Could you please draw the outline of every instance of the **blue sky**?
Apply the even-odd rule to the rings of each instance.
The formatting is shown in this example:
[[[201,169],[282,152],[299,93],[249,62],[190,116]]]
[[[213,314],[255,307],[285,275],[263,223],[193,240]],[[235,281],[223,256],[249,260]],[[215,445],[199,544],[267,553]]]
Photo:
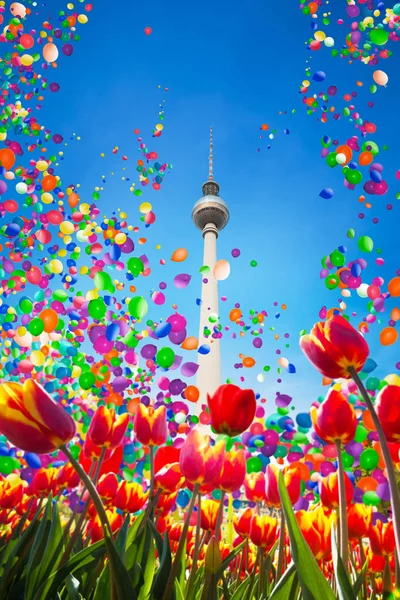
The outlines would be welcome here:
[[[268,399],[271,413],[276,390],[293,396],[295,406],[304,410],[322,391],[319,376],[298,350],[298,331],[312,326],[322,305],[337,306],[338,292],[328,292],[319,277],[322,257],[344,243],[352,260],[361,256],[355,241],[347,240],[346,231],[353,226],[357,235],[370,235],[386,260],[383,268],[373,264],[377,255],[372,253],[367,273],[390,279],[400,265],[398,238],[398,210],[394,174],[400,167],[398,155],[398,47],[382,67],[389,75],[389,86],[371,97],[372,67],[332,58],[326,48],[312,54],[303,43],[311,35],[310,18],[303,17],[295,4],[255,2],[245,7],[244,3],[206,0],[194,6],[180,0],[173,3],[96,2],[72,56],[60,59],[60,68],[50,75],[62,86],[58,93],[47,95],[40,120],[67,140],[74,132],[83,139],[69,143],[60,171],[64,183],[81,183],[81,198],[89,198],[95,185],[101,185],[101,174],[108,175],[98,207],[110,215],[110,204],[127,212],[133,224],[137,224],[139,202],[151,201],[158,221],[143,233],[149,239],[143,250],[152,259],[169,258],[175,248],[186,247],[190,256],[183,265],[155,266],[148,289],[163,280],[169,282],[179,271],[194,274],[186,291],[172,290],[167,299],[189,318],[189,334],[198,335],[198,308],[195,301],[201,292],[199,269],[202,264],[202,238],[191,222],[191,210],[207,177],[209,125],[214,127],[215,176],[232,217],[218,241],[218,255],[231,261],[230,279],[220,284],[220,294],[229,298],[221,312],[225,324],[227,311],[238,301],[246,311],[266,309],[270,316],[265,325],[290,334],[290,348],[282,352],[297,369],[296,375],[284,374],[282,385],[277,384],[275,349],[285,346],[266,331],[263,349],[254,351],[250,340],[223,339],[223,377],[238,376],[232,367],[240,352],[254,357],[258,364],[251,370],[240,369],[247,382]],[[376,143],[390,147],[379,155],[391,188],[386,196],[375,199],[363,222],[359,218],[358,193],[344,189],[340,169],[331,170],[320,157],[320,138],[325,134],[343,142],[356,133],[353,125],[344,119],[323,124],[306,115],[298,90],[311,55],[312,72],[322,70],[327,74],[326,84],[339,86],[338,96],[357,90],[356,108],[377,126]],[[131,194],[127,183],[121,181],[121,166],[127,166],[126,174],[134,178],[137,153],[135,126],[140,129],[150,149],[158,152],[161,161],[174,165],[158,193],[148,187],[140,200]],[[379,375],[395,371],[399,345],[383,349],[378,343],[379,324],[374,324],[368,337],[371,353],[380,366]],[[165,99],[164,134],[159,140],[150,138],[161,100]],[[258,139],[262,122],[278,130],[269,150],[267,140]],[[356,325],[366,313],[366,302],[353,297],[347,305],[359,314]],[[264,364],[272,367],[263,385],[254,380]],[[318,193],[327,186],[336,191],[332,200],[322,200]],[[343,26],[332,25],[329,35],[344,40]],[[277,321],[273,301],[289,306]],[[64,2],[52,0],[46,8],[52,12],[64,8]],[[230,252],[240,247],[241,258],[231,259]],[[146,26],[153,27],[152,36],[142,33]],[[391,201],[395,209],[389,213],[384,207]],[[116,144],[120,149],[116,156],[110,152]],[[381,220],[377,226],[371,223],[375,215]],[[255,269],[249,266],[253,258],[259,263]],[[355,87],[357,79],[365,82],[362,88]],[[373,109],[366,107],[369,100],[376,102]],[[164,307],[164,318],[174,310]],[[336,7],[336,19],[345,15]],[[122,165],[121,154],[130,158]],[[382,324],[390,317],[383,313]]]

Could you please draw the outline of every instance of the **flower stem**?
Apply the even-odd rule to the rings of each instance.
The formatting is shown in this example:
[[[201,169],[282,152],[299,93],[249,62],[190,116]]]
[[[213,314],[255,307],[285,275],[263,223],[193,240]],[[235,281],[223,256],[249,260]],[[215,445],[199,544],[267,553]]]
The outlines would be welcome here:
[[[192,567],[190,573],[186,589],[186,599],[189,595],[196,576],[199,556],[200,552],[201,538],[201,494],[198,494],[198,506],[197,521],[195,537],[195,545],[193,555]]]
[[[154,463],[154,448],[153,446],[149,446],[149,451],[150,473],[150,479],[149,500],[149,504],[153,502],[153,498],[155,482]],[[150,510],[149,517],[150,521],[154,521],[154,506],[152,506]]]
[[[67,446],[62,446],[61,449],[67,457],[78,474],[89,493],[98,514],[105,535],[109,535],[112,544],[114,542],[111,527],[104,507],[100,497],[95,486],[81,465],[75,459],[70,452]]]
[[[186,542],[188,533],[191,515],[192,514],[196,499],[196,497],[199,491],[199,485],[195,484],[191,500],[189,504],[186,519],[183,527],[182,532],[177,551],[176,552],[174,562],[171,569],[162,599],[163,600],[170,600],[172,593],[175,580],[181,561],[184,546]]]
[[[396,544],[397,555],[400,556],[400,497],[396,479],[396,475],[389,448],[382,426],[371,400],[360,378],[354,367],[349,367],[349,372],[357,386],[364,400],[367,407],[371,414],[378,436],[386,469],[391,497],[392,518]]]
[[[348,552],[348,528],[346,502],[345,481],[341,447],[341,442],[338,438],[335,442],[337,452],[338,466],[339,507],[339,511],[340,517],[339,521],[340,533],[340,554],[346,574],[348,571],[348,563],[349,559]]]
[[[218,542],[219,539],[223,519],[224,505],[224,501],[226,493],[225,491],[222,491],[220,499],[220,502],[218,511],[216,524],[215,531],[215,537]]]
[[[282,575],[283,567],[284,552],[285,540],[285,521],[284,512],[281,508],[280,515],[280,535],[279,539],[278,560],[277,569],[276,584]]]

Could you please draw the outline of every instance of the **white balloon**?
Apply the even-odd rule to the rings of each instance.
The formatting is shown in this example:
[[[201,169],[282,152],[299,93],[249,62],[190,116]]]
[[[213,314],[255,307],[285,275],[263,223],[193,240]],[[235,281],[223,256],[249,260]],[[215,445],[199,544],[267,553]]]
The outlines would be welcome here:
[[[367,298],[368,296],[367,292],[369,285],[365,283],[362,283],[357,289],[357,293],[359,297],[363,298]]]
[[[225,280],[229,277],[230,273],[230,265],[228,261],[223,259],[218,261],[217,261],[214,267],[213,273],[215,278],[220,281]]]
[[[324,41],[324,45],[327,47],[331,47],[334,46],[334,39],[331,37],[326,37]]]

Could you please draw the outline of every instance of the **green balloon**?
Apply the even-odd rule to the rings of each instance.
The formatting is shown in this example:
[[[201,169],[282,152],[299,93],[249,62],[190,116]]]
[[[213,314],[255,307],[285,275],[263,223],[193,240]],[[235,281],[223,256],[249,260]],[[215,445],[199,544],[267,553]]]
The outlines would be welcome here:
[[[336,267],[342,267],[345,263],[345,257],[339,250],[335,250],[331,253],[330,258],[330,260],[332,264]]]
[[[362,180],[362,174],[360,171],[353,169],[349,169],[346,173],[345,177],[348,182],[353,185],[355,185],[361,182]]]
[[[326,157],[326,163],[332,168],[336,167],[338,165],[336,157],[336,152],[330,152]]]
[[[158,365],[164,368],[169,368],[174,362],[175,358],[175,354],[171,348],[167,347],[162,347],[157,353],[156,357],[156,361]]]
[[[128,269],[134,277],[136,277],[141,273],[144,271],[144,265],[142,261],[138,258],[134,257],[131,257],[127,262],[127,267]]]
[[[364,469],[369,471],[374,470],[378,466],[379,460],[379,456],[377,452],[372,448],[368,448],[361,453],[360,458],[360,466]]]
[[[367,151],[371,152],[374,156],[378,154],[379,152],[379,147],[375,142],[371,141],[367,141],[363,143],[362,147],[362,151]]]
[[[370,390],[374,391],[379,389],[380,385],[380,381],[379,378],[375,377],[371,377],[367,379],[366,386],[369,391]]]
[[[348,452],[343,452],[342,455],[342,459],[344,468],[347,469],[348,469],[353,465],[354,461],[354,457],[347,453]]]
[[[141,296],[136,296],[130,300],[128,307],[129,312],[133,317],[137,319],[141,319],[147,314],[148,310],[148,304],[146,300]]]
[[[372,43],[378,45],[385,45],[387,42],[389,38],[389,32],[384,29],[378,28],[374,28],[369,32],[369,36],[371,40]]]
[[[28,327],[28,331],[34,336],[39,336],[43,333],[44,329],[44,322],[39,318],[34,318],[29,322]]]
[[[354,440],[359,443],[363,443],[366,439],[368,435],[368,433],[366,429],[361,425],[358,425],[356,431],[355,435]]]
[[[328,275],[325,279],[325,284],[328,289],[332,290],[336,288],[339,285],[340,281],[339,276],[335,275],[337,274],[331,274],[333,275]]]
[[[252,457],[247,460],[247,464],[246,467],[247,473],[253,473],[260,472],[262,469],[262,465],[263,467],[262,461],[257,457]]]
[[[105,315],[107,310],[107,308],[102,298],[96,298],[98,299],[93,299],[89,301],[88,308],[88,312],[91,317],[97,320],[101,320]]]
[[[274,455],[276,457],[285,458],[288,453],[286,446],[280,445],[278,445]]]
[[[355,236],[355,230],[353,229],[349,229],[347,233],[347,236],[350,238],[348,239],[353,239]]]
[[[94,283],[96,287],[100,290],[105,290],[110,292],[111,293],[115,292],[115,287],[112,282],[111,277],[108,273],[98,271],[100,272],[97,272],[94,278]]]
[[[375,491],[367,491],[363,496],[363,503],[366,505],[378,506],[380,504],[381,500]]]
[[[372,239],[368,236],[361,236],[358,240],[358,247],[361,251],[371,253],[374,247],[374,243]]]
[[[21,310],[24,314],[29,314],[32,312],[33,304],[30,298],[24,297],[26,298],[22,298],[19,303],[19,306]]]
[[[18,468],[20,466],[18,461],[16,461],[13,457],[7,456],[0,456],[0,472],[1,474],[6,476],[12,473],[14,469]]]
[[[95,375],[90,371],[81,374],[79,378],[79,384],[82,389],[86,390],[91,389],[93,385],[95,382]]]

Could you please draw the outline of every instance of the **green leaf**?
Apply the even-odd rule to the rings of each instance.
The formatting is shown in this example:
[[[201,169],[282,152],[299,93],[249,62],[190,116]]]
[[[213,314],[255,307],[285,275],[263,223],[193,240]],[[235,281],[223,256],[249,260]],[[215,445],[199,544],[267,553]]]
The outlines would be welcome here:
[[[214,535],[208,544],[206,553],[205,558],[205,565],[206,571],[213,575],[217,574],[220,570],[222,563],[222,557],[217,540]]]
[[[333,591],[321,571],[309,547],[302,534],[294,514],[293,510],[284,481],[282,472],[279,472],[279,491],[285,516],[289,534],[292,558],[297,570],[297,573],[302,591],[303,600],[336,600]]]
[[[64,552],[64,542],[63,531],[60,519],[57,503],[55,502],[51,516],[51,525],[46,546],[42,558],[38,575],[36,581],[36,587],[41,585],[50,575],[54,571],[56,570],[60,562]]]
[[[274,588],[268,600],[291,600],[297,597],[294,594],[298,586],[298,580],[295,563],[292,563],[291,565],[285,572],[277,584]]]
[[[340,600],[357,600],[352,587],[349,579],[346,573],[343,562],[339,554],[335,532],[335,528],[332,528],[331,536],[332,542],[332,556],[338,595]]]
[[[155,550],[155,545],[153,537],[151,535],[150,529],[147,529],[150,536],[149,545],[146,558],[142,566],[144,579],[144,582],[141,588],[138,596],[138,600],[146,600],[149,598],[152,585],[154,578],[155,565],[156,561]]]
[[[159,554],[160,565],[153,582],[152,595],[155,600],[161,600],[166,586],[171,569],[172,564],[172,560],[169,539],[167,530],[164,535],[162,550]]]
[[[240,552],[243,548],[247,541],[243,541],[243,542],[234,548],[229,554],[222,562],[220,567],[218,570],[217,574],[220,578],[221,577],[223,572],[226,570],[232,561]]]
[[[52,516],[51,512],[52,500],[51,495],[48,499],[42,519],[34,540],[30,554],[27,569],[27,574],[25,590],[25,600],[31,600],[37,588],[37,583],[40,583],[39,576],[41,569],[42,561],[46,562],[52,557],[46,556],[45,550],[49,539],[49,534],[52,527]]]
[[[66,587],[68,594],[68,600],[81,600],[81,596],[79,592],[80,583],[73,575],[69,575],[66,579]]]
[[[251,579],[247,576],[241,583],[238,587],[233,595],[232,594],[231,600],[242,600],[244,597],[244,593],[247,589],[251,583]]]
[[[181,587],[178,580],[176,579],[174,584],[175,586],[175,590],[176,600],[184,600],[184,595]]]
[[[97,581],[93,600],[104,600],[110,592],[111,586],[110,564],[107,562],[102,571]],[[122,561],[124,560],[125,556],[126,547],[129,528],[130,517],[128,514],[118,534],[116,541],[116,547]]]
[[[358,595],[365,580],[366,575],[368,571],[369,561],[369,559],[367,558],[353,586],[353,591],[356,597]]]
[[[113,542],[110,537],[109,533],[106,530],[104,537],[110,566],[111,578],[111,584],[115,590],[115,600],[137,600],[137,597],[128,572]]]
[[[102,560],[105,554],[105,549],[104,540],[101,540],[87,547],[75,555],[62,567],[53,573],[51,575],[42,585],[35,594],[34,600],[43,600],[49,598],[53,598],[56,594],[60,586],[68,575],[74,573],[83,568],[90,569],[95,568],[100,560]]]

